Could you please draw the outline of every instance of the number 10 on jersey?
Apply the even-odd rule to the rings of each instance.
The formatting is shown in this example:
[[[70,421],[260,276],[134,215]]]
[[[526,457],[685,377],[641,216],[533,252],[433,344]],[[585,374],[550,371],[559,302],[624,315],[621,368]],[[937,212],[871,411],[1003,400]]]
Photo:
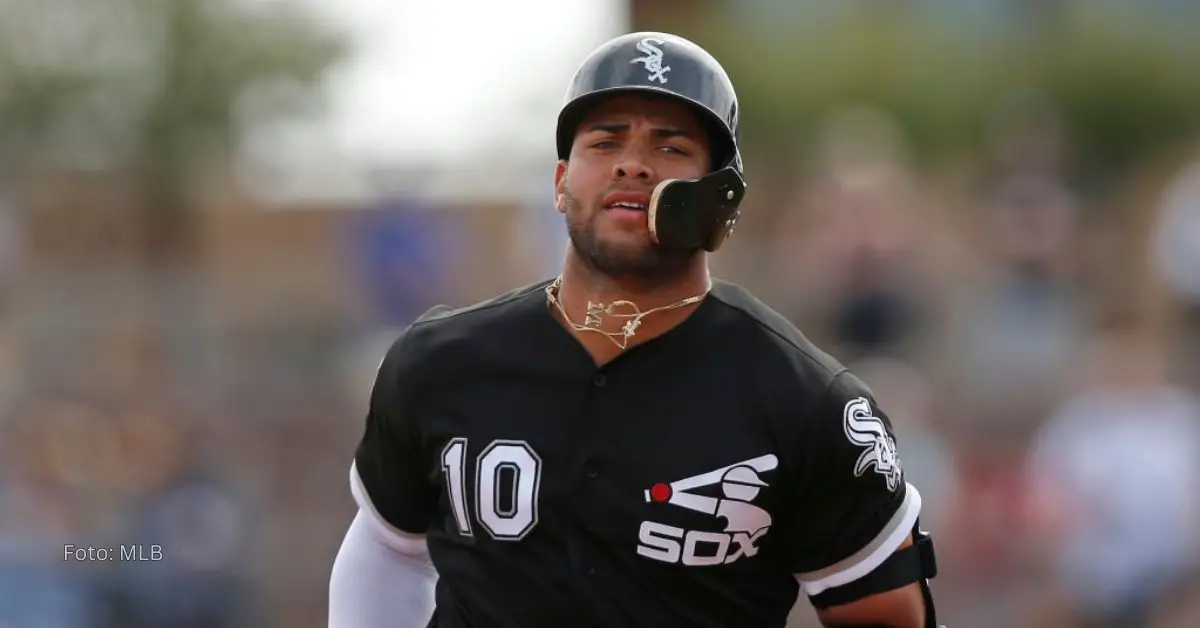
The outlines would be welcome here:
[[[542,463],[535,451],[525,441],[505,440],[494,440],[476,457],[474,479],[474,503],[477,520],[493,539],[508,541],[520,541],[538,522],[538,496]],[[442,452],[441,462],[451,507],[459,533],[465,536],[473,536],[472,520],[466,492],[466,462],[468,438],[454,438],[447,443]],[[507,474],[509,482],[502,481]]]

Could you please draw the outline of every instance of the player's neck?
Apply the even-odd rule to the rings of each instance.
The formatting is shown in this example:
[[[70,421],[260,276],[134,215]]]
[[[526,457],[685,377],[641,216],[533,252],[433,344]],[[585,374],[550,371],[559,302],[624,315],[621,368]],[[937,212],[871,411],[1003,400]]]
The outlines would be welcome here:
[[[605,307],[619,300],[631,302],[641,312],[672,305],[707,292],[711,286],[711,279],[705,257],[698,254],[678,276],[658,278],[612,277],[594,270],[571,252],[566,257],[558,297],[573,324],[585,323],[589,303],[598,303]],[[640,320],[636,333],[630,340],[626,349],[663,334],[681,323],[699,306],[698,302],[675,308],[662,310],[648,315]],[[588,331],[572,331],[573,335],[586,347],[598,364],[602,364],[624,352],[602,334]],[[619,331],[627,320],[615,317],[603,320],[602,330],[612,332]],[[632,313],[631,308],[618,308],[619,313]]]
[[[702,255],[694,256],[678,274],[660,277],[627,276],[615,277],[607,275],[592,268],[572,251],[567,255],[562,272],[564,305],[577,305],[584,309],[588,300],[606,304],[621,300],[629,301],[637,305],[642,311],[671,304],[706,292],[712,285],[706,258]]]

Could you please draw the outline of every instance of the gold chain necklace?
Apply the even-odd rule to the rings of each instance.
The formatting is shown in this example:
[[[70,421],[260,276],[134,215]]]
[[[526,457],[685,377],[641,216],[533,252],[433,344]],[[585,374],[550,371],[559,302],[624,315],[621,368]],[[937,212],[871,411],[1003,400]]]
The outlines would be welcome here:
[[[653,313],[680,308],[700,302],[712,288],[706,289],[703,293],[692,296],[671,304],[658,307],[642,312],[634,303],[626,300],[615,301],[607,306],[588,300],[584,324],[579,324],[570,318],[558,296],[563,281],[560,275],[544,289],[549,303],[556,307],[567,324],[576,331],[588,331],[603,334],[620,349],[625,350],[640,326],[643,318]],[[604,316],[626,320],[620,331],[612,332],[601,329]],[[633,313],[622,313],[613,311],[620,307],[633,309]]]

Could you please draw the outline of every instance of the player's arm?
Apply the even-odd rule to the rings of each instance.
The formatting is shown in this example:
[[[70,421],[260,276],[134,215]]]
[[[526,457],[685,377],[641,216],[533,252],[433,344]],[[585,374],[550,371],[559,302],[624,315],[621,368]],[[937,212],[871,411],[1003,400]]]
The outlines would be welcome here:
[[[364,435],[359,443],[350,472],[350,486],[358,510],[335,560],[330,582],[329,628],[425,628],[433,611],[433,589],[437,576],[429,560],[424,534],[436,506],[437,495],[423,470],[414,391],[419,370],[414,349],[410,345],[412,331],[411,327],[389,350],[379,368],[371,394]]]
[[[436,583],[436,572],[429,560],[424,538],[413,536],[400,543],[381,531],[370,515],[360,509],[351,524],[334,561],[330,581],[329,628],[425,628],[434,610],[434,587]]]
[[[886,415],[879,409],[866,386],[846,371],[834,379],[814,413],[803,421],[792,476],[799,479],[796,497],[791,504],[791,551],[794,558],[793,571],[825,627],[922,628],[933,625],[933,605],[926,580],[935,574],[930,537],[916,530],[922,499],[916,488],[906,482],[896,451],[892,427]]]
[[[897,588],[871,595],[842,604],[817,609],[818,616],[822,624],[829,628],[923,628],[927,625],[924,595],[920,586],[916,581]],[[908,549],[914,545],[911,533],[902,544],[900,550]]]

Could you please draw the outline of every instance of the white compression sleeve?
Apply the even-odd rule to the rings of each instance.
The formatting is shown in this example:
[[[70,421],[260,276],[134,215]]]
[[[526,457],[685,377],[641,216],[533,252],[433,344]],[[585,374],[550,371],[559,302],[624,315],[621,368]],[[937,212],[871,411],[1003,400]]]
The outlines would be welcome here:
[[[371,515],[360,509],[349,528],[333,564],[330,582],[328,628],[426,628],[434,609],[434,590],[437,574],[428,557],[423,540],[417,545],[404,538],[405,543],[397,543],[385,537],[386,532],[370,519]]]

